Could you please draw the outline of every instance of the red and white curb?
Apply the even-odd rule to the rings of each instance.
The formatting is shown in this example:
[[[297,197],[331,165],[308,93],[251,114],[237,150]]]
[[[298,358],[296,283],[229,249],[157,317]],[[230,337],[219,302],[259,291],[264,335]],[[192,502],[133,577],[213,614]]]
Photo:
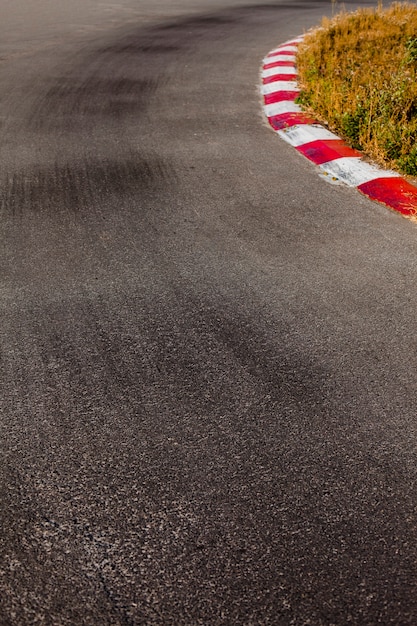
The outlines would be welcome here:
[[[300,36],[281,45],[269,53],[263,61],[262,70],[262,84],[261,91],[264,103],[264,111],[272,128],[285,140],[311,161],[317,165],[322,176],[332,182],[339,182],[356,188],[369,198],[382,203],[406,216],[414,216],[417,212],[417,188],[394,171],[382,169],[363,160],[361,153],[347,145],[343,140],[320,124],[304,111],[295,101],[301,91],[297,81],[296,54],[298,45],[304,37]]]

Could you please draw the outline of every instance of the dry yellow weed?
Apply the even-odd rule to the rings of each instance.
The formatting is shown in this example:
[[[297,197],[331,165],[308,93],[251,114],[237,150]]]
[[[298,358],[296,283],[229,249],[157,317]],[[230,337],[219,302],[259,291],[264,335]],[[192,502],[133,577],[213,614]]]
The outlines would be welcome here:
[[[341,13],[331,19],[324,18],[320,28],[307,35],[299,48],[297,60],[301,90],[300,103],[314,111],[319,118],[326,121],[332,129],[343,135],[353,146],[363,150],[379,162],[411,175],[417,175],[417,6],[409,3],[395,3],[388,8],[361,9],[353,13]]]

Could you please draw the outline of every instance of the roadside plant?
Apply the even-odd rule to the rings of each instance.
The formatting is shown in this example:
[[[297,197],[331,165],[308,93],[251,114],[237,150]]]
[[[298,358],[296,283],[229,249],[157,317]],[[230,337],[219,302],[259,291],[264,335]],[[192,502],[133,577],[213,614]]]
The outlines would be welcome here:
[[[298,101],[347,140],[354,147],[362,150],[382,165],[391,167],[411,176],[417,176],[417,5],[409,3],[395,3],[385,9],[380,2],[375,9],[361,9],[353,13],[341,12],[330,19],[324,18],[320,28],[307,34],[299,49],[297,61],[301,91]]]

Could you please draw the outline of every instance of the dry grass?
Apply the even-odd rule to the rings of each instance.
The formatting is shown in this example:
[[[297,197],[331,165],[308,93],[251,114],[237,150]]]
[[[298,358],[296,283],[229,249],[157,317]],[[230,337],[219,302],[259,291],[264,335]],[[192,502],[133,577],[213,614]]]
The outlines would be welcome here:
[[[341,134],[355,147],[361,149],[377,161],[413,176],[417,176],[417,5],[407,3],[395,3],[390,8],[362,9],[354,13],[342,13],[330,19],[324,18],[321,27],[308,35],[300,46],[297,58],[299,77],[302,90],[299,102],[316,113],[319,118],[326,121],[332,129]]]

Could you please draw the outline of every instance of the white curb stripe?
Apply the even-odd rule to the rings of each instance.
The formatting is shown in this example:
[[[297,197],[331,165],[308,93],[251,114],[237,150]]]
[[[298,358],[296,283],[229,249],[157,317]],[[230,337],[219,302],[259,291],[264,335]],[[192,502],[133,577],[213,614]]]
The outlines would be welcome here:
[[[267,95],[271,94],[275,92],[284,91],[299,91],[297,82],[293,81],[275,81],[268,84],[262,86],[262,94]]]
[[[299,125],[287,128],[287,129],[278,131],[278,133],[282,138],[293,146],[298,147],[311,142],[319,140],[336,140],[340,139],[339,137],[325,128],[319,125],[314,125],[306,124],[304,125]]]
[[[267,78],[271,77],[275,75],[287,75],[285,74],[293,75],[298,73],[294,65],[293,67],[290,66],[282,66],[280,67],[275,67],[267,69],[262,71],[262,78]]]
[[[267,117],[271,117],[285,113],[297,113],[302,111],[301,107],[293,101],[283,101],[276,103],[263,106]]]
[[[297,45],[285,44],[271,51],[273,54],[281,52],[296,53],[297,51]]]
[[[328,175],[343,182],[349,186],[356,187],[360,185],[382,177],[400,177],[398,173],[389,170],[381,172],[379,168],[363,161],[360,157],[342,157],[319,165],[319,169]]]
[[[264,64],[276,62],[281,61],[290,61],[295,63],[296,54],[292,54],[290,55],[279,55],[265,58],[264,60]]]

